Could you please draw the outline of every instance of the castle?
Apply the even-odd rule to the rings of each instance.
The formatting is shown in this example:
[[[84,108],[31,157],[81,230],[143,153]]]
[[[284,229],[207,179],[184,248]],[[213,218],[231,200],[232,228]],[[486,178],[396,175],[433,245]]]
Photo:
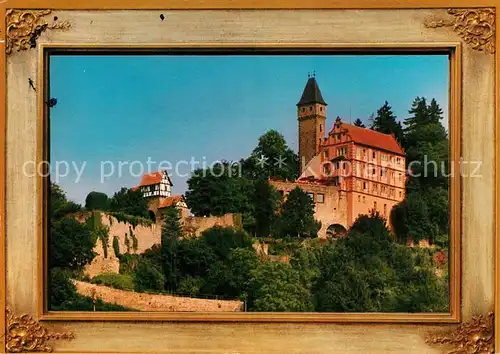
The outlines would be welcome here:
[[[300,170],[300,177],[294,181],[269,180],[271,184],[286,197],[290,191],[297,187],[308,193],[315,205],[315,217],[322,225],[318,234],[321,238],[342,236],[359,216],[375,210],[388,220],[393,207],[405,198],[406,167],[404,151],[394,136],[346,123],[337,117],[331,130],[326,132],[327,106],[314,75],[308,80],[297,106]],[[171,196],[172,182],[166,170],[144,175],[137,187],[148,200],[150,217],[154,221],[162,216],[161,209],[174,205],[180,209],[182,220],[191,220],[186,202],[182,195]]]
[[[313,76],[308,79],[301,98],[297,105],[299,145],[299,156],[301,167],[299,179],[292,181],[283,181],[273,180],[269,182],[285,196],[293,189],[298,187],[308,193],[315,205],[315,217],[322,225],[318,237],[340,237],[361,214],[368,214],[373,210],[377,211],[388,220],[392,207],[405,199],[405,153],[393,135],[383,134],[369,129],[347,124],[337,117],[331,130],[326,133],[327,104],[324,100],[315,77]]]

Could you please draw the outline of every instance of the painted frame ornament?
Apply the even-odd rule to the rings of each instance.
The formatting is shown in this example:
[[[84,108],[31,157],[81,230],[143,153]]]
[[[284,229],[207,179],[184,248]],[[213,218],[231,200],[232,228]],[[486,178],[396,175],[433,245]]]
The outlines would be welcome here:
[[[495,8],[481,8],[477,9],[448,9],[446,12],[454,17],[449,20],[429,20],[424,24],[428,28],[450,27],[469,45],[474,49],[480,51],[484,51],[485,53],[494,54],[496,50],[495,36],[496,32],[496,17]]]
[[[27,50],[31,48],[35,48],[37,44],[37,39],[44,31],[57,29],[66,30],[70,28],[71,24],[67,21],[58,22],[58,18],[54,17],[53,22],[49,24],[44,18],[52,12],[51,10],[40,10],[34,11],[10,9],[6,13],[6,54],[10,54],[15,51]]]
[[[10,309],[6,309],[7,320],[6,339],[6,350],[10,353],[35,352],[52,352],[52,347],[47,344],[47,341],[52,340],[70,340],[74,339],[74,334],[70,332],[59,333],[51,332],[28,314],[24,314],[19,316],[15,316]]]

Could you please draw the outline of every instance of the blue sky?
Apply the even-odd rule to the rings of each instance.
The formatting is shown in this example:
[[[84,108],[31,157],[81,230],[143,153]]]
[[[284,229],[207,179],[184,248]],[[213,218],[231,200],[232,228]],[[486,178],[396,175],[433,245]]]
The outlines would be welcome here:
[[[70,166],[70,173],[64,177],[64,166],[61,162],[57,181],[72,200],[83,204],[86,195],[94,189],[111,195],[122,186],[130,187],[139,183],[140,164],[146,170],[148,157],[157,164],[150,163],[152,170],[157,170],[159,161],[168,161],[174,166],[179,161],[205,161],[209,164],[218,160],[237,160],[250,154],[260,136],[270,129],[276,129],[284,135],[290,147],[297,151],[297,132],[296,105],[302,93],[309,72],[315,71],[317,80],[328,107],[327,125],[331,126],[338,115],[346,121],[359,118],[365,122],[387,99],[400,120],[406,118],[412,102],[416,96],[435,98],[445,111],[445,120],[448,120],[448,57],[443,55],[409,56],[370,55],[360,56],[335,55],[321,56],[161,56],[52,56],[50,67],[50,96],[57,98],[57,105],[51,109],[50,143],[53,180],[57,178],[55,168],[56,161],[66,161]],[[189,170],[184,164],[179,170],[183,176],[172,175],[174,193],[185,193]],[[76,184],[77,174],[72,166],[83,167],[83,173]],[[103,180],[102,171],[111,174],[111,163],[116,172]],[[121,175],[118,167],[119,161],[131,163],[137,161],[133,166],[122,164]]]

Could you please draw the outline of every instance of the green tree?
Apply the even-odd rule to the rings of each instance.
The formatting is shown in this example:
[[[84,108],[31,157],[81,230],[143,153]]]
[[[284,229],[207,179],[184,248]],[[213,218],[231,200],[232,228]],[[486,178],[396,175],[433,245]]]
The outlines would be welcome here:
[[[165,278],[161,271],[155,267],[153,263],[142,257],[138,262],[133,274],[134,290],[140,292],[148,291],[149,292],[162,291],[164,288]]]
[[[164,209],[163,214],[163,221],[161,235],[161,259],[165,284],[165,289],[169,289],[171,292],[178,288],[180,274],[179,265],[178,248],[179,250],[179,240],[183,235],[180,212],[175,206],[171,206]]]
[[[358,218],[350,229],[347,237],[326,244],[321,253],[319,269],[321,273],[313,288],[316,310],[322,312],[412,312],[447,311],[449,306],[446,295],[447,284],[443,283],[435,276],[431,258],[420,253],[418,248],[414,249],[394,242],[383,218],[377,212]]]
[[[105,193],[93,191],[87,195],[85,202],[85,208],[88,210],[99,210],[104,211],[108,209],[109,207],[109,199],[108,197]]]
[[[392,209],[390,217],[393,228],[400,243],[405,243],[409,240],[413,240],[415,242],[426,239],[433,243],[438,231],[438,228],[436,224],[432,222],[429,213],[427,202],[420,193],[412,193],[407,195],[406,199],[398,204]]]
[[[226,259],[217,261],[209,266],[207,279],[204,290],[207,293],[223,294],[224,296],[234,298],[238,297],[243,300],[247,299],[249,291],[249,283],[251,275],[251,271],[255,269],[259,266],[259,260],[254,249],[249,248],[233,248]]]
[[[110,210],[114,212],[121,212],[125,214],[143,217],[148,217],[148,204],[147,199],[143,198],[142,194],[139,190],[135,190],[129,189],[124,187],[114,194],[110,201]]]
[[[201,238],[215,253],[220,259],[226,259],[229,255],[232,249],[237,248],[250,248],[252,245],[252,241],[248,234],[244,231],[235,229],[231,227],[224,227],[216,226],[204,231]]]
[[[96,254],[93,250],[95,244],[95,240],[90,229],[85,225],[69,217],[65,217],[57,221],[51,220],[50,225],[49,250],[49,267],[52,268],[56,267],[65,268],[77,271],[81,270],[84,266],[92,261]]]
[[[366,127],[362,121],[360,120],[362,119],[357,118],[354,123],[354,125],[359,127],[366,128]]]
[[[288,264],[280,262],[264,262],[250,272],[251,276],[249,284],[250,291],[248,301],[248,310],[259,312],[297,312],[312,311],[313,307],[310,290],[301,281],[300,274]]]
[[[81,211],[81,206],[71,201],[68,201],[65,194],[61,188],[56,184],[52,183],[50,184],[49,203],[49,217],[53,220],[58,220],[63,217],[69,214],[75,213]]]
[[[250,211],[250,200],[253,187],[251,181],[246,178],[241,178],[241,165],[230,162],[222,162],[207,169],[199,169],[194,172],[187,182],[188,188],[185,197],[192,213],[197,216],[220,216],[229,213],[244,213]]]
[[[253,151],[250,157],[251,163],[259,165],[259,168],[254,168],[252,169],[257,175],[253,177],[295,180],[299,174],[299,161],[298,157],[288,146],[282,134],[281,134],[275,130],[270,130],[259,138],[258,144]],[[264,163],[259,164],[260,160]]]
[[[405,119],[404,122],[405,128],[405,132],[409,132],[413,130],[418,128],[418,127],[429,123],[427,101],[425,97],[416,97],[413,102],[409,112],[411,116]]]
[[[278,217],[276,229],[277,233],[280,237],[316,237],[321,225],[321,224],[314,219],[314,203],[309,195],[300,188],[297,187],[289,193],[287,198],[283,204],[282,209]]]
[[[269,184],[267,180],[260,180],[255,183],[254,196],[253,194],[254,211],[255,229],[257,237],[266,237],[270,236],[271,230],[276,218],[276,213],[281,201],[281,195],[273,186]]]
[[[393,134],[398,141],[402,143],[403,137],[403,129],[400,122],[397,121],[391,107],[387,101],[385,101],[384,105],[377,110],[377,115],[373,117],[371,129],[386,134]]]

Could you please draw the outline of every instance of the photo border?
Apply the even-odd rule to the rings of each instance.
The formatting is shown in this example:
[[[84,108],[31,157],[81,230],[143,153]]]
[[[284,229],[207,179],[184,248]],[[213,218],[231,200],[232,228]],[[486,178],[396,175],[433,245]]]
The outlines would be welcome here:
[[[5,18],[6,8],[38,9],[43,8],[49,8],[53,10],[98,10],[141,10],[152,10],[163,9],[167,10],[214,9],[397,9],[450,8],[465,7],[469,8],[488,7],[496,10],[496,32],[498,32],[500,20],[500,14],[498,10],[498,2],[494,0],[466,0],[462,1],[426,0],[381,0],[375,3],[368,0],[334,0],[330,1],[312,0],[308,3],[298,0],[288,0],[284,1],[270,0],[216,0],[210,3],[204,1],[186,0],[175,0],[166,4],[161,0],[146,0],[138,4],[131,0],[116,1],[112,0],[89,0],[84,3],[73,3],[72,1],[60,0],[45,1],[41,0],[11,0],[0,4],[0,16]],[[5,195],[6,177],[5,152],[6,112],[6,86],[5,31],[5,21],[0,21],[0,70],[3,74],[0,79],[0,107],[4,107],[0,112],[0,154],[2,161],[0,165],[0,184],[4,187],[0,189],[0,308],[5,310],[6,302],[6,297],[1,295],[6,293],[6,263],[5,223],[6,203]],[[498,70],[500,59],[500,50],[495,53],[496,64],[495,87],[495,150],[495,189],[494,193],[495,223],[495,243],[494,247],[495,255],[500,255],[500,219],[498,215],[500,208],[500,179],[497,171],[500,164],[500,143],[498,138],[500,134],[500,113],[498,108],[500,104],[500,96],[498,88],[500,83],[500,76]],[[8,312],[1,310],[0,315],[0,348],[5,348]],[[494,288],[495,292],[495,312],[500,314],[500,273],[496,271]],[[495,329],[491,340],[495,342],[496,348],[500,347],[500,317],[495,315],[494,321]],[[469,323],[473,323],[471,328],[476,328],[474,319],[467,323],[463,323],[456,331],[467,327]],[[500,49],[500,37],[498,34],[494,40],[495,47]],[[496,256],[494,262],[496,269],[500,269],[500,257]]]
[[[48,191],[48,179],[39,175],[37,178],[39,191],[43,191],[38,201],[38,208],[45,213],[39,213],[38,227],[39,253],[38,271],[39,289],[44,289],[43,293],[38,294],[38,317],[43,320],[100,321],[172,321],[245,322],[284,322],[361,323],[460,323],[461,290],[461,177],[450,178],[449,194],[450,229],[449,270],[449,299],[450,311],[446,313],[358,313],[286,312],[162,312],[158,311],[120,312],[49,311],[47,302],[48,286],[47,276],[48,252],[47,214],[48,208],[48,198],[42,194]],[[103,54],[115,55],[136,53],[149,54],[177,54],[187,51],[191,54],[216,53],[231,55],[247,50],[253,54],[294,54],[307,51],[307,55],[319,53],[328,55],[355,54],[366,55],[389,54],[412,55],[438,54],[449,55],[449,118],[450,160],[454,162],[453,170],[460,171],[461,143],[461,63],[462,49],[460,43],[415,43],[409,44],[393,43],[365,44],[291,43],[256,43],[250,44],[192,43],[180,44],[174,43],[150,44],[146,45],[124,44],[117,45],[109,44],[82,43],[76,44],[61,43],[39,44],[37,87],[42,88],[37,91],[38,103],[38,164],[48,159],[47,150],[48,138],[47,105],[43,103],[48,101],[48,57],[51,53],[76,54],[84,55]]]

